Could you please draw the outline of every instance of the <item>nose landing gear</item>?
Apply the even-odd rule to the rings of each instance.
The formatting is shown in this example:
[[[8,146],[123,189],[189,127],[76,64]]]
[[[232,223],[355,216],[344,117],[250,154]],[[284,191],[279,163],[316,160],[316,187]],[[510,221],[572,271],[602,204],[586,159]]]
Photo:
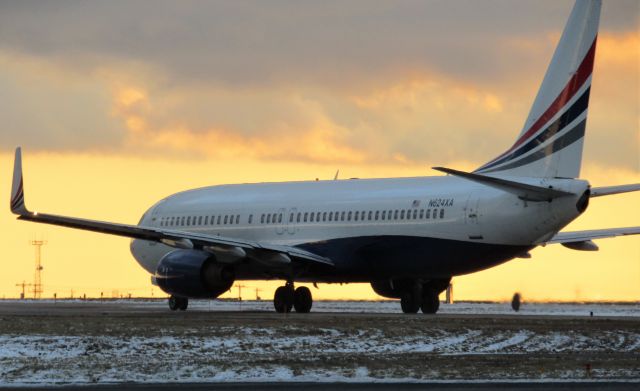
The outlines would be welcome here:
[[[180,297],[174,296],[173,295],[169,297],[168,302],[170,310],[174,311],[179,310],[184,311],[187,309],[188,305],[188,298],[184,297]]]

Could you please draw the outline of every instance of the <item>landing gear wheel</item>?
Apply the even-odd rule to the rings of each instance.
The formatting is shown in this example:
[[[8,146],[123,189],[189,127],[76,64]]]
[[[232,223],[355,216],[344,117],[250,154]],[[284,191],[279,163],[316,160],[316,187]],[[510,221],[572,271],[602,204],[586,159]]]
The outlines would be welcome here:
[[[177,308],[181,311],[183,311],[187,310],[188,306],[188,298],[180,298],[179,307]]]
[[[168,302],[170,310],[174,311],[179,310],[184,311],[187,309],[188,305],[188,299],[189,298],[173,296],[173,295],[169,298]]]
[[[310,290],[306,287],[303,286],[296,289],[295,288],[294,295],[293,305],[297,313],[309,313],[312,306],[312,295]]]
[[[179,306],[179,298],[178,298],[174,296],[170,296],[168,300],[168,302],[170,310],[174,311],[178,310]]]
[[[420,308],[421,303],[417,296],[412,292],[408,291],[401,296],[401,308],[404,313],[417,313]]]
[[[276,289],[274,296],[274,307],[277,313],[281,313],[290,312],[293,306],[294,300],[294,293],[292,287],[288,286],[281,286]]]
[[[423,298],[421,308],[422,312],[426,314],[434,314],[438,311],[440,303],[438,294],[432,291],[426,290]]]

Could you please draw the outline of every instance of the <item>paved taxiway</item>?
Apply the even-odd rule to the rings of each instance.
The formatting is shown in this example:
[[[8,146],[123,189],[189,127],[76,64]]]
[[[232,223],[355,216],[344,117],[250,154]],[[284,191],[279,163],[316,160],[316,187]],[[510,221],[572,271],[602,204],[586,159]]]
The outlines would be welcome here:
[[[498,389],[504,390],[519,389],[530,391],[565,390],[581,389],[592,391],[635,391],[640,387],[640,383],[620,382],[580,383],[571,382],[555,383],[539,383],[520,382],[516,383],[426,383],[421,384],[413,383],[395,383],[391,384],[371,383],[342,383],[338,385],[334,383],[223,383],[206,384],[196,383],[177,384],[173,383],[163,384],[133,384],[103,385],[48,387],[10,388],[6,390],[25,391],[75,390],[86,391],[113,391],[127,389],[145,391],[188,390],[201,391],[205,390],[228,391],[262,390],[271,391],[277,391],[303,389],[309,391],[332,391],[338,389],[348,391],[378,391],[389,390],[412,391],[416,390],[447,391],[493,390]]]
[[[567,388],[569,383],[548,384],[554,380],[607,382],[587,384],[592,387],[634,388],[640,380],[640,318],[637,304],[614,309],[599,308],[595,314],[606,313],[612,316],[553,315],[543,311],[546,315],[486,313],[488,306],[479,304],[474,315],[472,306],[458,313],[448,306],[448,312],[433,316],[371,312],[386,303],[356,303],[361,312],[340,312],[343,305],[353,309],[356,304],[332,303],[335,308],[318,306],[323,312],[284,315],[261,309],[269,307],[269,303],[245,304],[242,311],[232,311],[239,303],[217,302],[195,302],[187,312],[170,312],[164,302],[117,301],[35,302],[0,301],[0,386],[24,386],[40,384],[104,385],[108,390],[111,383],[132,382],[157,383],[222,383],[225,389],[244,389],[240,381],[278,382],[270,389],[285,389],[300,385],[279,382],[326,382],[310,389],[320,389],[333,382],[398,381],[391,388],[412,389],[419,386],[402,382],[518,380],[517,387]],[[485,384],[435,384],[436,389],[483,388]],[[569,313],[588,313],[591,307],[578,307]],[[135,387],[143,389],[163,388],[149,384]],[[348,389],[360,389],[358,384],[350,384]],[[528,380],[546,381],[538,386]],[[492,384],[507,388],[506,383]]]

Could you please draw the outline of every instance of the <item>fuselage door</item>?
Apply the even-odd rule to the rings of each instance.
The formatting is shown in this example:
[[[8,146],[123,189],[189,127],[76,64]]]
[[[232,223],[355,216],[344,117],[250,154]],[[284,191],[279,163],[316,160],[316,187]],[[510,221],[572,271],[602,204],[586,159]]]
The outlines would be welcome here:
[[[470,225],[477,225],[479,221],[479,198],[473,196],[469,196],[465,210],[466,214],[465,215],[466,223]]]
[[[297,208],[290,208],[289,213],[289,214],[285,216],[286,221],[287,233],[291,235],[295,234],[296,232],[296,228]]]
[[[287,230],[287,222],[286,209],[281,207],[278,211],[278,213],[274,215],[275,230],[278,235],[280,235],[284,234]]]

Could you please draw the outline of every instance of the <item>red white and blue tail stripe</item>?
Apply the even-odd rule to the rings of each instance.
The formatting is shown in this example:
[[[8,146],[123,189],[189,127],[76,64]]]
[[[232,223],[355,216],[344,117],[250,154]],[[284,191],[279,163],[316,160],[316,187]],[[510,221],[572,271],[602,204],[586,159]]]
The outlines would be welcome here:
[[[592,75],[595,55],[601,0],[578,0],[573,9],[523,129],[515,143],[508,150],[476,170],[477,173],[494,173],[502,175],[536,177],[552,177],[575,178],[579,176]]]

